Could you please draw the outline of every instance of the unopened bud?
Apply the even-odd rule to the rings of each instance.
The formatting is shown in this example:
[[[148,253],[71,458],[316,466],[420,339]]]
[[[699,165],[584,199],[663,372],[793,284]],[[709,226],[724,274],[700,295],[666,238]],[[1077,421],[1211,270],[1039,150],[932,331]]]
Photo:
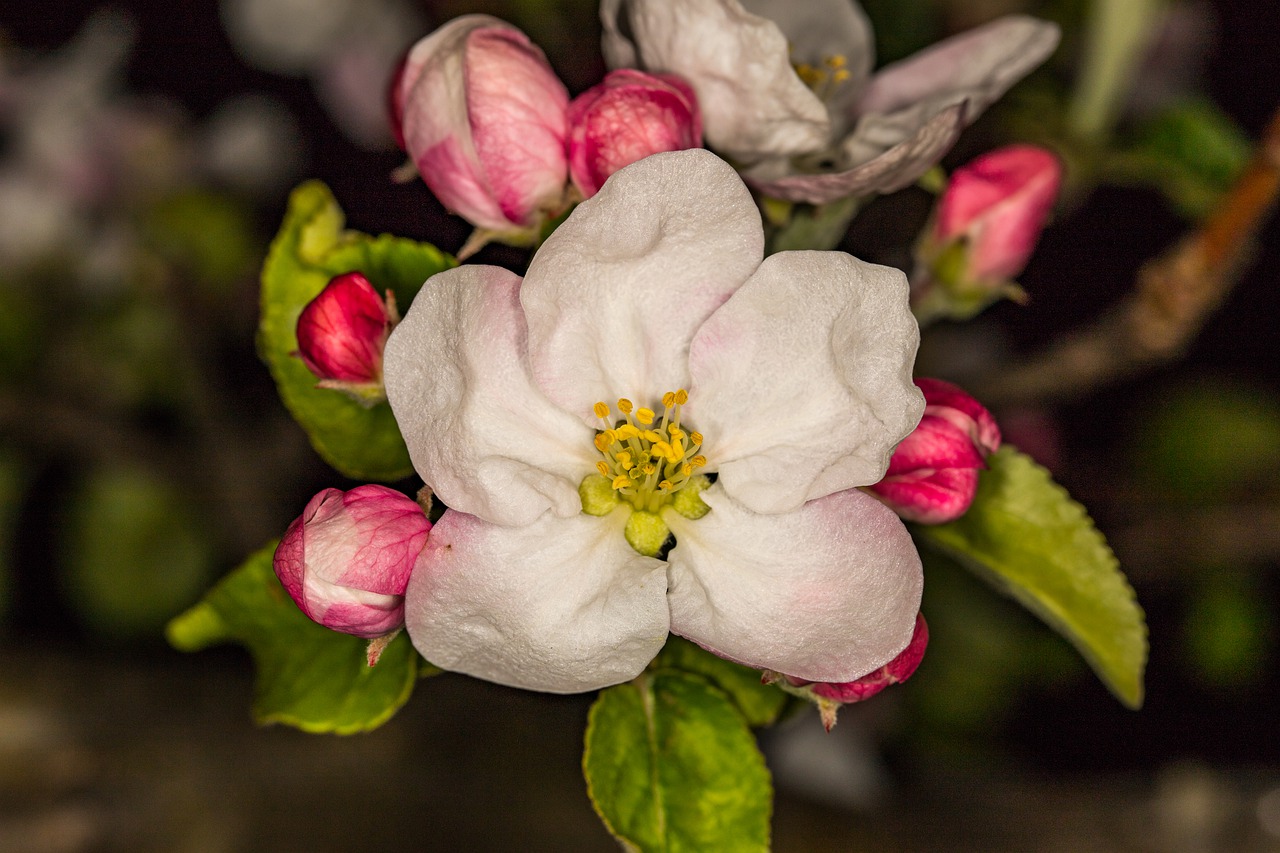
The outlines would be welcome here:
[[[702,143],[702,124],[696,96],[689,85],[676,76],[650,74],[632,69],[620,69],[608,73],[603,82],[581,94],[569,104],[568,158],[571,178],[584,198],[594,195],[610,175],[623,167],[655,153],[700,147]]]
[[[333,278],[321,293],[301,311],[297,324],[298,355],[310,371],[320,379],[319,386],[345,392],[363,405],[370,406],[385,399],[382,372],[384,348],[392,327],[398,320],[394,297],[389,290],[384,300],[360,272],[349,272]]]
[[[567,172],[565,145],[568,94],[541,52],[521,31],[489,15],[468,15],[453,20],[412,46],[396,79],[399,87],[390,94],[394,130],[398,114],[405,147],[426,184],[445,206],[480,229],[497,236],[535,233],[544,220],[563,209]]]
[[[346,492],[331,488],[318,493],[289,527],[276,550],[273,562],[275,573],[304,614],[327,628],[365,638],[377,638],[398,630],[403,625],[403,596],[411,572],[432,526],[418,503],[397,491],[378,485],[364,485]]]
[[[985,457],[1000,447],[1000,431],[989,411],[958,387],[940,380],[921,378],[915,381],[924,393],[926,408],[919,425],[895,450],[884,479],[867,489],[904,519],[927,524],[938,524],[956,519],[967,511],[976,493],[979,470],[985,468]]]
[[[818,706],[824,727],[829,731],[835,724],[838,711],[841,706],[865,700],[881,692],[888,686],[906,681],[916,670],[922,661],[928,642],[928,627],[922,613],[917,615],[912,637],[904,650],[883,666],[855,680],[841,683],[811,682],[779,674],[767,679],[781,684],[788,692],[808,698]]]
[[[1001,296],[1022,297],[1022,292],[1012,280],[1025,268],[1054,203],[1061,181],[1061,165],[1056,157],[1044,149],[1028,145],[1014,145],[988,152],[953,173],[938,203],[933,220],[917,249],[917,273],[913,277],[913,302],[933,314],[962,318],[971,316]]]

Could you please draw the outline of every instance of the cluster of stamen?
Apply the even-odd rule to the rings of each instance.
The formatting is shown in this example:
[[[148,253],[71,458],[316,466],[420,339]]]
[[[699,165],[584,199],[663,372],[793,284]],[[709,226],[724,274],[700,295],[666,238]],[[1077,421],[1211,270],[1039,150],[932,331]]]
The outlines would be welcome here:
[[[654,409],[634,407],[632,401],[622,398],[617,401],[618,417],[614,417],[609,406],[602,401],[595,404],[594,413],[601,421],[602,427],[595,439],[595,445],[603,458],[596,466],[599,473],[611,482],[612,488],[638,510],[655,512],[689,482],[695,470],[706,465],[707,459],[699,453],[704,437],[696,431],[687,432],[680,426],[681,406],[688,401],[688,393],[682,389],[664,394],[662,400],[663,410],[660,420]]]
[[[800,63],[794,65],[797,75],[821,100],[827,100],[839,86],[850,79],[851,74],[847,67],[847,60],[842,54],[825,57],[820,64]]]

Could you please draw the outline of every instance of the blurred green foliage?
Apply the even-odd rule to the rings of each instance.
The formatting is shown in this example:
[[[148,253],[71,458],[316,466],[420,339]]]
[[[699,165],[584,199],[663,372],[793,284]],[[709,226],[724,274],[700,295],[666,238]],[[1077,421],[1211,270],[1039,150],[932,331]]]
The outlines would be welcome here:
[[[62,586],[71,607],[94,632],[110,638],[157,637],[168,619],[197,599],[215,576],[208,533],[181,489],[140,470],[112,464],[90,471],[72,494],[63,518],[61,548]]]

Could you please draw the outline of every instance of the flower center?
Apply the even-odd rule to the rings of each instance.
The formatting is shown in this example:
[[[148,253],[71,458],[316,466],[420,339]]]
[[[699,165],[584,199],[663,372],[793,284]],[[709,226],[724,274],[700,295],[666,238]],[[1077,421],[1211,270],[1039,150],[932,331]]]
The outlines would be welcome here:
[[[793,64],[798,77],[823,101],[827,102],[841,85],[850,79],[851,74],[847,68],[847,60],[845,56],[838,54],[823,58],[822,62],[816,65],[805,62]]]
[[[596,467],[601,476],[608,480],[613,491],[639,511],[655,513],[691,482],[695,470],[706,465],[707,459],[699,453],[704,437],[696,431],[687,432],[680,426],[681,406],[688,401],[688,393],[683,389],[663,394],[661,418],[652,408],[637,408],[625,397],[616,402],[618,417],[614,417],[609,406],[602,401],[595,404],[594,413],[602,422],[594,442],[602,457]]]

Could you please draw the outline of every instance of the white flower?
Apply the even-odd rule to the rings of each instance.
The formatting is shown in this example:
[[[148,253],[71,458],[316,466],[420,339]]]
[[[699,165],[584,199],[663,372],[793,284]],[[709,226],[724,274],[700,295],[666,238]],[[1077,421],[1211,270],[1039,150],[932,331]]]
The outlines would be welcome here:
[[[616,172],[595,197],[581,204],[536,253],[524,278],[490,266],[462,266],[429,279],[386,345],[386,391],[418,472],[449,509],[434,528],[406,590],[406,627],[420,653],[438,666],[514,686],[553,692],[585,691],[628,680],[641,672],[673,632],[733,660],[814,681],[847,682],[881,666],[907,646],[918,609],[923,574],[910,537],[892,512],[856,488],[879,481],[894,447],[918,423],[924,403],[910,376],[918,338],[902,273],[836,252],[788,252],[764,259],[761,220],[749,192],[731,167],[704,150],[657,154]],[[662,560],[652,556],[667,529],[677,541]]]
[[[1025,16],[1009,16],[947,40],[872,75],[873,39],[866,16],[852,0],[602,0],[603,50],[610,67],[635,67],[680,75],[689,81],[699,98],[708,145],[739,163],[748,182],[770,197],[820,204],[850,195],[894,191],[912,183],[948,151],[963,128],[1052,53],[1060,37],[1056,25]]]

